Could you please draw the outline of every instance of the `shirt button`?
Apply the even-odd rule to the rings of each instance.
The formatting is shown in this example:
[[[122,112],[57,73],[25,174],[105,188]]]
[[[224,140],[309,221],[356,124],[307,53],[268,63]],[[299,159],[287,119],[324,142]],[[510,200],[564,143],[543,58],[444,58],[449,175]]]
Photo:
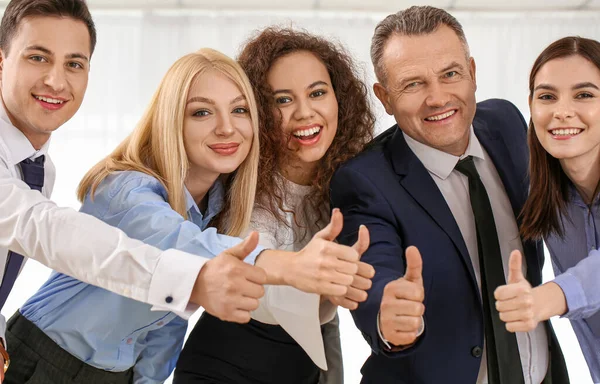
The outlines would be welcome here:
[[[166,303],[170,304],[173,301],[173,297],[171,296],[167,296],[165,299]]]
[[[133,339],[132,338],[128,338],[126,342],[127,342],[127,344],[131,345],[133,343]]]
[[[478,358],[482,356],[482,352],[483,352],[482,348],[478,346],[474,346],[471,351],[471,355],[476,358]]]

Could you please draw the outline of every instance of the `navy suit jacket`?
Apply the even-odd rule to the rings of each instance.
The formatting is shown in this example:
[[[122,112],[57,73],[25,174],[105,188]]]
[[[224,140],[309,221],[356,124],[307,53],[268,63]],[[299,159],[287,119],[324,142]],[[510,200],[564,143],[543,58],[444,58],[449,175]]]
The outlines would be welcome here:
[[[365,151],[339,168],[331,180],[331,206],[340,208],[344,216],[344,228],[338,239],[342,243],[350,245],[356,240],[359,224],[367,225],[372,243],[361,259],[374,266],[376,272],[368,299],[353,312],[354,321],[372,348],[372,353],[362,369],[363,383],[384,384],[475,383],[480,366],[484,337],[482,304],[470,257],[458,226],[440,191],[427,170],[408,146],[399,127],[395,125],[377,137]],[[528,175],[528,150],[526,138],[527,127],[521,114],[511,103],[501,100],[488,100],[478,104],[473,124],[474,132],[496,167],[517,218],[526,199],[529,184]],[[377,318],[385,285],[403,275],[405,270],[404,250],[411,245],[417,246],[423,258],[423,277],[425,293],[425,330],[414,346],[400,352],[389,352],[384,350],[377,331]],[[543,251],[540,243],[525,242],[523,246],[529,281],[535,286],[541,284],[541,270],[543,262]],[[564,361],[552,330],[548,326],[552,360],[553,384],[568,382]]]

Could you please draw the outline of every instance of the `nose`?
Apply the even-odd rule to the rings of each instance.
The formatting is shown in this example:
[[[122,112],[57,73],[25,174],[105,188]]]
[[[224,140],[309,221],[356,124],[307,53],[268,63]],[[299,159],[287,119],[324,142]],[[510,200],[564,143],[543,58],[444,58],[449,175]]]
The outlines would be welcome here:
[[[235,129],[233,123],[232,118],[228,113],[223,116],[219,116],[217,119],[217,124],[215,128],[215,134],[220,137],[228,137],[234,135]]]
[[[52,89],[56,93],[60,92],[64,90],[66,85],[67,79],[66,80],[65,70],[61,63],[55,63],[47,74],[44,80],[44,84]]]
[[[562,99],[564,100],[560,100],[554,105],[556,105],[556,109],[554,110],[553,117],[556,119],[561,120],[565,120],[571,118],[575,116],[575,113],[570,102],[571,101],[566,100]]]
[[[315,113],[310,101],[308,98],[297,98],[296,109],[294,110],[293,117],[297,120],[306,120],[314,117]]]
[[[450,102],[451,98],[449,93],[444,89],[444,85],[439,83],[438,81],[434,81],[429,84],[428,89],[428,95],[426,99],[426,103],[429,107],[434,108],[441,108],[445,106]]]

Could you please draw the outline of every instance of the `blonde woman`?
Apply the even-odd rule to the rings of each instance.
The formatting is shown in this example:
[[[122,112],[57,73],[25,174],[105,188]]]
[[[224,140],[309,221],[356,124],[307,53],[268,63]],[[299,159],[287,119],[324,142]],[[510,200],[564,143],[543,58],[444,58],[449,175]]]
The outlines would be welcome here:
[[[163,249],[174,248],[210,258],[239,243],[240,239],[217,234],[237,236],[246,230],[250,220],[255,195],[258,161],[257,111],[250,83],[238,64],[215,50],[204,49],[180,59],[169,69],[135,130],[107,157],[89,171],[80,184],[78,195],[83,202],[82,211],[120,228],[130,236]],[[174,367],[182,345],[187,323],[173,313],[150,309],[149,305],[134,301],[84,283],[62,274],[54,273],[33,297],[29,299],[16,315],[21,334],[9,341],[17,355],[7,377],[9,383],[37,382],[158,383],[167,379]],[[259,260],[267,271],[267,281],[277,284],[291,284],[309,291],[344,294],[357,270],[358,251],[330,242],[341,224],[334,222],[303,250],[295,253],[264,251]],[[217,306],[238,305],[240,316],[231,320],[242,322],[249,320],[247,311],[257,308],[263,286],[255,284],[253,294],[242,296],[237,303],[219,302],[205,305],[205,311],[215,314]],[[23,338],[34,339],[39,349],[28,351],[16,345]],[[240,292],[240,286],[223,274],[224,290]],[[316,269],[323,258],[330,259],[329,268]],[[216,258],[206,262],[201,272],[214,267]],[[40,358],[38,351],[53,351],[47,359]],[[260,249],[251,254],[245,261],[253,263]],[[250,276],[248,281],[257,283],[260,278]],[[164,281],[166,286],[178,282]],[[98,266],[90,266],[91,273]]]

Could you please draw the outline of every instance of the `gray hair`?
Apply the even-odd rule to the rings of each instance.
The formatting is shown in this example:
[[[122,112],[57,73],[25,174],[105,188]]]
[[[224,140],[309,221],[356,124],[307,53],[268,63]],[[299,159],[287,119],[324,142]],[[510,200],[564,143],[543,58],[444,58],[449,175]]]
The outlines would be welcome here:
[[[467,58],[471,57],[470,56],[468,44],[463,30],[461,25],[454,16],[442,9],[429,6],[414,6],[390,15],[389,15],[376,26],[371,45],[371,58],[374,68],[377,80],[383,84],[386,80],[387,74],[382,62],[383,53],[387,42],[392,35],[396,34],[410,36],[416,36],[428,34],[433,32],[441,25],[446,25],[454,31],[463,44]]]

